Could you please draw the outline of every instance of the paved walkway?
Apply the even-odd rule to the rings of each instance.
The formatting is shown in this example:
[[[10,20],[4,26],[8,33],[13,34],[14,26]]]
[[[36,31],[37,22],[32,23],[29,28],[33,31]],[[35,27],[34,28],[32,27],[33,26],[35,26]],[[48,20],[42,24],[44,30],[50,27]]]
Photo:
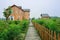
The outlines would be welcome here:
[[[25,40],[41,40],[36,30],[33,26],[31,22],[30,25],[26,36]]]

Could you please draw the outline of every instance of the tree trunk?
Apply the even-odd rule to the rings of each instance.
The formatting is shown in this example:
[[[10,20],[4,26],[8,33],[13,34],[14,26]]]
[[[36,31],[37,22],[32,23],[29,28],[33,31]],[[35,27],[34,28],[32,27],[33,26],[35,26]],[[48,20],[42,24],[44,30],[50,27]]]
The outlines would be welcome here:
[[[7,20],[9,20],[7,16],[6,19]]]

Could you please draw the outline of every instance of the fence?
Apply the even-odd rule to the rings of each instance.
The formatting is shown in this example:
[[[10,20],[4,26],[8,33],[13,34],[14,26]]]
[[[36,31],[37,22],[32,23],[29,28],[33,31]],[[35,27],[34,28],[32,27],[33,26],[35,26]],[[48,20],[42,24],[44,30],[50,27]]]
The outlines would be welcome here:
[[[42,40],[60,40],[60,33],[57,34],[56,31],[48,30],[50,29],[46,28],[43,26],[35,22],[32,22],[34,26],[38,31]]]

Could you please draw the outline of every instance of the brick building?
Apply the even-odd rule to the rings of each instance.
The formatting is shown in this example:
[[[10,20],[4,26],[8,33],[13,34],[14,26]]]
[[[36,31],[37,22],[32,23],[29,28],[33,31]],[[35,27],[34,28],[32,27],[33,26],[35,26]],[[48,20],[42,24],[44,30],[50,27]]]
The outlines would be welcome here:
[[[10,6],[12,10],[12,13],[9,17],[10,20],[21,20],[25,19],[29,20],[30,16],[30,9],[22,9],[22,7],[20,6],[19,6],[14,5]]]

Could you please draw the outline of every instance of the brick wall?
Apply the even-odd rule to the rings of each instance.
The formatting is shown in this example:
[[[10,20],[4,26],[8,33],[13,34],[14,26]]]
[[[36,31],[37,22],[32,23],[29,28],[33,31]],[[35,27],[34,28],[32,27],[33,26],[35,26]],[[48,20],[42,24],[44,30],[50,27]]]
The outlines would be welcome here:
[[[25,19],[29,20],[30,14],[30,12],[29,11],[25,11],[21,8],[15,5],[12,7],[11,5],[12,13],[13,14],[9,15],[14,17],[14,20],[21,20]]]

